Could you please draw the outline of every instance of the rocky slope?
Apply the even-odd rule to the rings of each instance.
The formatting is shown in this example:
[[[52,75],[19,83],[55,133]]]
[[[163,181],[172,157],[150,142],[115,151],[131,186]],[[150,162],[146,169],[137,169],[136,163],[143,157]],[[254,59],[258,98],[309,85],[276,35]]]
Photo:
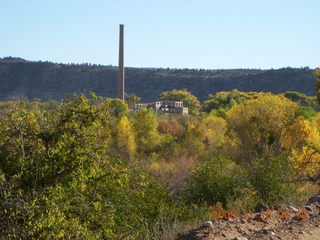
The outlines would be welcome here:
[[[320,196],[319,194],[316,201],[310,202],[306,205],[298,207],[286,206],[275,206],[272,208],[263,208],[253,214],[240,215],[234,219],[232,219],[234,216],[222,219],[216,219],[205,223],[199,228],[191,230],[179,238],[179,240],[256,240],[260,239],[269,240],[291,240],[295,239],[306,240],[316,240],[320,239],[320,205],[318,201],[320,201]]]

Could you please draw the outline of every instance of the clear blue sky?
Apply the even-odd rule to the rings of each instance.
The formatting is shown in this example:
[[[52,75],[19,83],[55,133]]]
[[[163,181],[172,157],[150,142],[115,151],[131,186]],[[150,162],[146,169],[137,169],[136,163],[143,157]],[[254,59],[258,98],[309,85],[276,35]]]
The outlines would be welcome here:
[[[163,0],[159,1],[151,0],[0,0],[0,57],[11,56],[21,57],[30,60],[37,60],[67,63],[93,63],[107,65],[117,65],[118,57],[118,29],[120,23],[125,24],[125,65],[133,67],[158,67],[224,69],[233,68],[262,68],[301,67],[308,66],[312,68],[320,67],[320,0]]]

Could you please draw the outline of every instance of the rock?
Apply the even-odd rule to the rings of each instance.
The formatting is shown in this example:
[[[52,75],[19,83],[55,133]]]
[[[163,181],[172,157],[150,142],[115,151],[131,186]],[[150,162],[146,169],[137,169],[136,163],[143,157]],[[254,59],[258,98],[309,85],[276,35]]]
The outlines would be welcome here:
[[[309,205],[304,205],[304,208],[308,211],[313,211],[312,207]]]
[[[252,219],[259,222],[267,223],[267,221],[262,218],[261,214],[258,214]]]
[[[274,236],[276,234],[274,232],[270,232],[270,235]]]
[[[289,206],[288,209],[293,212],[296,213],[299,211],[298,209],[291,206]]]
[[[236,227],[236,228],[239,233],[243,233],[243,229],[241,227],[237,226]]]
[[[299,234],[305,234],[305,232],[301,230],[300,229]]]
[[[209,228],[211,228],[213,224],[212,223],[211,221],[207,221],[201,226],[205,228],[211,227]]]
[[[315,214],[309,214],[309,218],[312,219],[316,218],[318,216]]]
[[[240,220],[241,223],[245,223],[246,221],[243,219]]]
[[[260,234],[268,234],[268,231],[265,229],[263,229],[257,232]]]
[[[282,206],[280,205],[276,205],[272,208],[275,210],[281,210],[282,208]]]
[[[265,211],[269,209],[270,208],[266,205],[261,203],[258,203],[255,208],[255,210],[254,208],[255,212],[261,212],[262,210]]]
[[[243,237],[236,237],[231,240],[249,240],[247,238]]]
[[[304,219],[301,215],[297,215],[293,217],[292,220],[298,221],[302,221]]]
[[[314,203],[320,203],[320,195],[318,195],[320,194],[316,195],[308,199],[308,202],[309,204]]]
[[[273,232],[273,229],[265,228],[264,228],[260,230],[255,233],[262,234],[268,234],[269,232]]]

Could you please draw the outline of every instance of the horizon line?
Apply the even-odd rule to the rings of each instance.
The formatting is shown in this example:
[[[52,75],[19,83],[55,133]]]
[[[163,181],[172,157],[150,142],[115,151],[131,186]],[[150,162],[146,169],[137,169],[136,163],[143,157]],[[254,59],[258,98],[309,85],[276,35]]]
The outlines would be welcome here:
[[[320,68],[320,67],[317,67],[313,68],[309,66],[305,66],[295,67],[289,66],[276,68],[270,67],[272,68],[252,68],[248,67],[242,68],[202,68],[174,67],[143,67],[125,66],[125,68],[136,69],[146,69],[151,70],[160,69],[181,70],[203,70],[207,71],[226,70],[265,70],[263,71],[272,70],[293,69],[306,69],[315,70],[319,68]],[[12,56],[3,56],[5,57],[0,57],[0,60],[13,59],[21,60],[27,62],[46,62],[54,64],[69,65],[87,65],[85,64],[96,66],[107,67],[111,67],[118,68],[118,65],[96,63],[86,62],[71,62],[73,63],[67,62],[55,62],[48,60],[28,60],[24,58],[20,57]]]

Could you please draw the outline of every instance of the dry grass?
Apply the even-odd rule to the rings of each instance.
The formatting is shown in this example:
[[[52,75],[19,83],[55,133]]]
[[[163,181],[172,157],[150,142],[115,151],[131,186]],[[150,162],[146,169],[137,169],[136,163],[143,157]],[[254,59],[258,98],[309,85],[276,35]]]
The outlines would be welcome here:
[[[154,162],[149,165],[148,171],[167,187],[172,193],[178,194],[181,190],[183,185],[190,179],[191,175],[195,168],[197,161],[196,157],[184,156],[180,156],[177,160],[168,162],[163,159]]]
[[[172,222],[167,222],[165,218],[160,218],[160,221],[159,221],[152,226],[148,228],[149,233],[147,239],[154,240],[176,240],[183,234],[192,229],[195,229],[202,225],[201,224],[208,219],[204,216],[200,216],[197,218],[193,219],[189,221],[185,221],[181,222],[182,221],[175,220]]]

